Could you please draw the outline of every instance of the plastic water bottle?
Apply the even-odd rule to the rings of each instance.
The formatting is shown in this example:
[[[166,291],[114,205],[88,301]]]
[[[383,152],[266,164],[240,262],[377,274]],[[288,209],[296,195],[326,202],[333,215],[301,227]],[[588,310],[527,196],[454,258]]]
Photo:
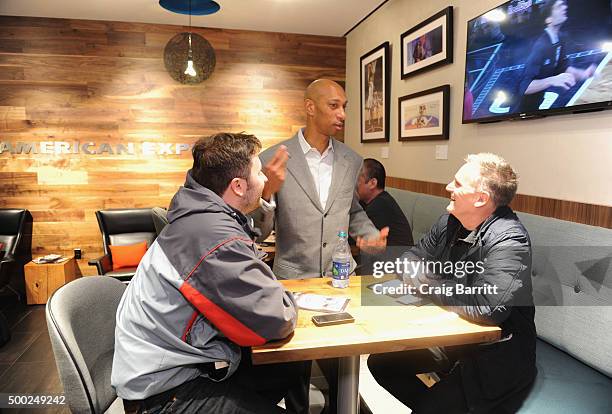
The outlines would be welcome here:
[[[351,261],[351,253],[347,238],[347,233],[341,230],[338,234],[338,240],[333,252],[332,259],[332,285],[337,288],[347,288],[349,285],[349,277]]]

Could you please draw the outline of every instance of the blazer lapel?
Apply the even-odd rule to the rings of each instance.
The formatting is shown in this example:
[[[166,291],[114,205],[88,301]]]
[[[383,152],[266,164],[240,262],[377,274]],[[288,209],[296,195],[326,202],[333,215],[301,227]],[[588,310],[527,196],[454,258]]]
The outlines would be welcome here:
[[[294,177],[297,183],[320,211],[323,211],[313,178],[298,140],[297,133],[290,141],[286,143],[289,154],[289,158],[287,162],[287,169]]]
[[[325,208],[324,213],[328,212],[332,205],[337,195],[340,188],[342,188],[342,184],[349,170],[349,163],[346,157],[346,152],[343,151],[340,145],[334,145],[334,159],[332,175],[332,179]]]

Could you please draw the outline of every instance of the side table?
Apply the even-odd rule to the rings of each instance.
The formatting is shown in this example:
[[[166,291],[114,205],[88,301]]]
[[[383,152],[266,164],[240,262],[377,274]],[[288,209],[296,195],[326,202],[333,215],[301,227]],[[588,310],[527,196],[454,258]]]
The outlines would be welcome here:
[[[49,296],[60,287],[69,282],[76,279],[76,265],[74,257],[59,263],[51,263],[37,264],[33,262],[29,262],[24,266],[26,287],[27,302],[29,305],[36,304],[46,304]]]

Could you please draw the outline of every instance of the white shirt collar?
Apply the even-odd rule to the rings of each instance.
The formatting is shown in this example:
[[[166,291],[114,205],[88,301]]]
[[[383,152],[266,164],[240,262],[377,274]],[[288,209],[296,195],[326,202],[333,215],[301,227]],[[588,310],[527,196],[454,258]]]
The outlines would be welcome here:
[[[298,132],[298,140],[301,148],[304,154],[306,154],[310,151],[313,150],[317,152],[318,154],[318,151],[309,144],[306,140],[303,134],[303,130],[301,127]],[[319,154],[322,156],[328,153],[328,151],[334,151],[333,145],[332,143],[333,139],[330,137],[328,142],[328,146],[326,150],[325,150],[323,154]]]

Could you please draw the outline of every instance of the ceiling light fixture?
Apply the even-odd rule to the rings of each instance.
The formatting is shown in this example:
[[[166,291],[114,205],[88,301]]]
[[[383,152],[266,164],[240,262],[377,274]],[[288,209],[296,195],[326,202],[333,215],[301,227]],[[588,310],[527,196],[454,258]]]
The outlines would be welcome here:
[[[219,4],[210,0],[160,0],[159,4],[164,8],[172,12],[189,15],[189,33],[180,33],[173,37],[167,44],[164,51],[164,61],[166,69],[173,79],[185,84],[197,84],[211,76],[216,64],[216,59],[214,50],[208,41],[200,35],[192,32],[191,21],[191,15],[205,15],[217,12],[220,8]]]

